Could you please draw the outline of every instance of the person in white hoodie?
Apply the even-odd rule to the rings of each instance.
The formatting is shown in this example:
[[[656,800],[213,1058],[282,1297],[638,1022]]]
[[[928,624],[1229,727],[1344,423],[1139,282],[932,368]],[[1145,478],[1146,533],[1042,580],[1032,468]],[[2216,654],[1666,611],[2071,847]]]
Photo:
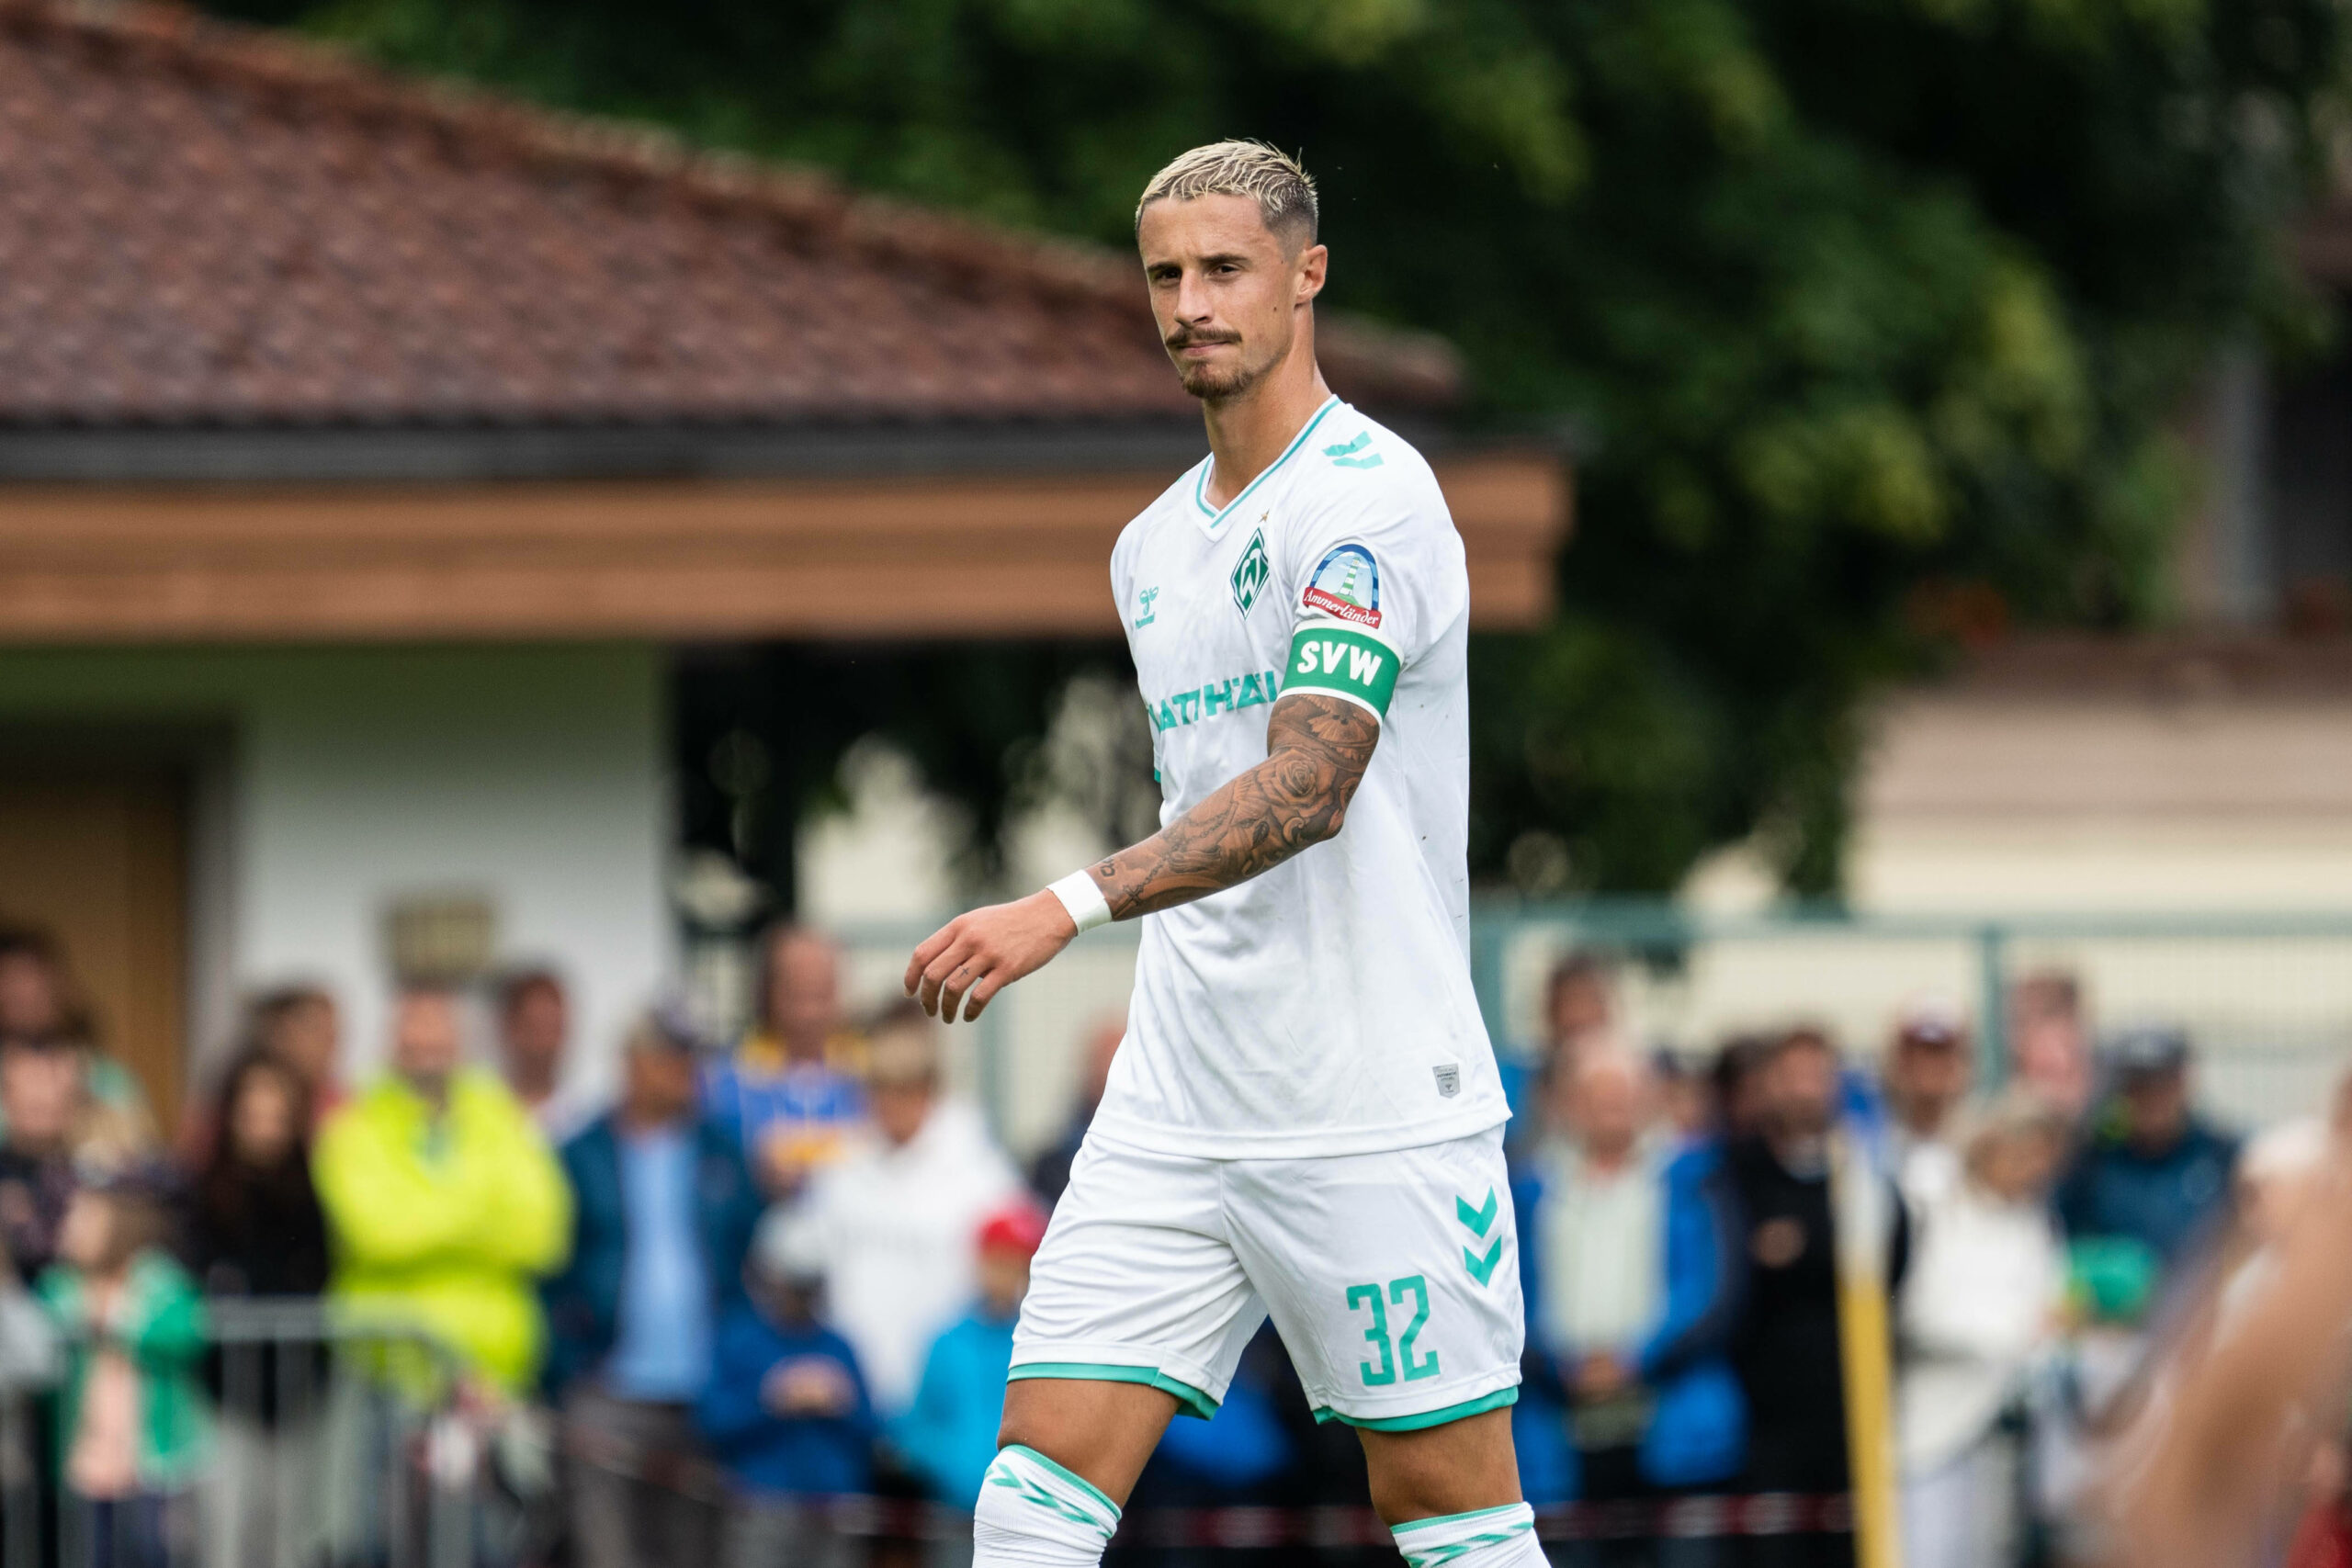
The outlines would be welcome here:
[[[867,1072],[870,1122],[837,1162],[820,1170],[804,1199],[824,1245],[830,1317],[858,1355],[877,1416],[887,1421],[911,1406],[928,1347],[967,1308],[977,1289],[973,1240],[981,1222],[1022,1190],[1016,1169],[991,1139],[976,1107],[940,1096],[937,1026],[908,1002],[870,1030]]]
[[[1914,1262],[1898,1309],[1897,1431],[1904,1481],[1903,1530],[1906,1568],[1995,1568],[2015,1560],[2018,1446],[2001,1430],[2001,1416],[2057,1328],[2065,1281],[2064,1253],[2047,1205],[2068,1132],[2062,1112],[2033,1091],[2019,1088],[1973,1116],[1959,1138],[1961,1179],[1930,1197],[1918,1214]]]

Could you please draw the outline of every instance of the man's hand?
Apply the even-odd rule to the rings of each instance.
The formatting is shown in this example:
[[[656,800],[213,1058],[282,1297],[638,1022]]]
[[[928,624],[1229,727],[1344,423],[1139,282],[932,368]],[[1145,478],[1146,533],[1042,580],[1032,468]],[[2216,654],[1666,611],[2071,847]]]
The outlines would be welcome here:
[[[960,1008],[964,1021],[975,1021],[998,991],[1050,962],[1077,935],[1076,925],[1059,899],[1048,889],[1016,901],[980,908],[956,918],[915,949],[904,977],[905,989],[930,1013],[945,1022],[955,1022]]]
[[[772,1367],[763,1379],[761,1392],[763,1405],[773,1415],[783,1418],[804,1417],[830,1418],[844,1414],[854,1405],[855,1390],[840,1364],[826,1357],[809,1356],[785,1361]]]
[[[1575,1382],[1576,1395],[1584,1402],[1598,1402],[1614,1397],[1631,1386],[1633,1380],[1630,1369],[1614,1354],[1603,1351],[1588,1354],[1577,1368]]]

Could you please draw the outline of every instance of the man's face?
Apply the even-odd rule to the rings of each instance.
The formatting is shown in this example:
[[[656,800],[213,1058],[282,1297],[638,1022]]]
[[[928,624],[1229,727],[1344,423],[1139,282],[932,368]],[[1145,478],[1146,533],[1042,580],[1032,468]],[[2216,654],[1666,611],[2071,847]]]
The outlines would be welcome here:
[[[395,1010],[392,1065],[396,1072],[421,1089],[437,1091],[459,1066],[462,1048],[462,1032],[456,998],[440,992],[411,992],[401,996]]]
[[[1553,992],[1550,1001],[1549,1034],[1555,1043],[1569,1042],[1589,1032],[1607,1028],[1611,1021],[1611,998],[1606,982],[1599,974],[1587,973],[1566,976]]]
[[[1602,1160],[1619,1159],[1633,1147],[1640,1134],[1644,1111],[1642,1085],[1638,1074],[1622,1063],[1599,1063],[1578,1073],[1574,1113],[1577,1132],[1588,1153]]]
[[[1254,199],[1215,194],[1184,200],[1162,198],[1144,208],[1136,237],[1159,330],[1186,392],[1212,402],[1239,397],[1260,383],[1288,354],[1300,330],[1302,313],[1323,286],[1329,253],[1320,244],[1297,247],[1266,227]]]
[[[1831,1131],[1838,1104],[1838,1073],[1835,1055],[1824,1044],[1806,1039],[1787,1043],[1775,1055],[1767,1070],[1768,1113],[1773,1129],[1784,1137],[1818,1137]]]
[[[0,1051],[0,1116],[5,1116],[8,1141],[28,1149],[43,1150],[62,1144],[70,1132],[81,1092],[80,1062],[72,1051],[17,1046]]]
[[[2177,1141],[2188,1124],[2188,1097],[2186,1069],[2175,1068],[2133,1076],[2121,1086],[2120,1098],[2124,1109],[2127,1136],[2134,1145],[2160,1150]]]
[[[1959,1041],[1951,1037],[1918,1039],[1907,1037],[1896,1043],[1889,1087],[1905,1109],[1934,1117],[1948,1111],[1966,1095],[1973,1071],[1967,1053]]]
[[[519,1064],[543,1067],[554,1065],[562,1055],[568,1034],[568,1008],[563,994],[553,986],[536,984],[525,987],[511,1001],[502,1021],[502,1043],[510,1058]]]
[[[334,1003],[323,996],[305,998],[287,1009],[275,1023],[268,1043],[271,1052],[315,1089],[334,1081],[339,1047],[339,1017]]]
[[[912,1140],[920,1132],[928,1116],[933,1101],[933,1084],[928,1077],[874,1083],[868,1092],[872,1117],[876,1127],[892,1145],[901,1145]]]
[[[48,964],[34,953],[18,951],[0,954],[0,1037],[42,1037],[55,1032],[61,1021],[56,983]]]
[[[769,954],[769,1029],[796,1058],[812,1059],[820,1055],[825,1042],[836,1028],[840,1018],[838,957],[831,944],[808,933],[790,933],[778,940]]]
[[[1017,1311],[1026,1292],[1030,1280],[1031,1259],[1027,1254],[1010,1247],[993,1246],[980,1248],[978,1260],[978,1293],[999,1316],[1009,1316]]]
[[[695,1060],[688,1052],[643,1045],[628,1052],[625,1059],[624,1099],[632,1118],[643,1125],[682,1121],[695,1110],[698,1100]]]

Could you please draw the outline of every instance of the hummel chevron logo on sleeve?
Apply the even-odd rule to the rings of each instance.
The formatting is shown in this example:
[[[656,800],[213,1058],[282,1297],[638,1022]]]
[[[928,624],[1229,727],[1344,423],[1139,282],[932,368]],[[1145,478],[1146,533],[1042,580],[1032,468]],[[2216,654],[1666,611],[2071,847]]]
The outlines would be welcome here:
[[[1491,1186],[1481,1207],[1473,1208],[1466,1199],[1456,1196],[1456,1211],[1459,1221],[1478,1237],[1485,1238],[1499,1213],[1499,1198]],[[1503,1253],[1503,1238],[1497,1235],[1483,1256],[1468,1246],[1464,1248],[1464,1266],[1471,1277],[1483,1287],[1488,1284]]]
[[[1325,455],[1340,466],[1360,468],[1370,468],[1382,466],[1384,459],[1378,453],[1360,454],[1372,441],[1371,432],[1361,432],[1351,442],[1329,446],[1323,449]]]

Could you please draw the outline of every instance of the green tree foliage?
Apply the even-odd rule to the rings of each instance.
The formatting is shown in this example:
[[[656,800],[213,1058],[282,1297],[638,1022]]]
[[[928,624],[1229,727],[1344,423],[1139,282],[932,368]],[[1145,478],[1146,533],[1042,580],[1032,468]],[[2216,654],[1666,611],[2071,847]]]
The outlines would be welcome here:
[[[1478,864],[1535,885],[1666,888],[1707,848],[1759,832],[1797,889],[1835,890],[1861,696],[1967,627],[2016,620],[2123,626],[2162,613],[2159,559],[2191,477],[2174,434],[2184,400],[2217,343],[2289,299],[2270,235],[2314,172],[2343,41],[2334,0],[217,0],[221,6],[347,39],[397,64],[481,76],[557,104],[670,123],[696,140],[819,163],[855,182],[1025,224],[1125,243],[1135,190],[1170,153],[1204,139],[1247,133],[1301,150],[1323,183],[1337,305],[1450,333],[1475,367],[1480,419],[1498,429],[1566,434],[1579,454],[1579,537],[1562,563],[1562,615],[1545,634],[1481,642],[1476,828]]]

